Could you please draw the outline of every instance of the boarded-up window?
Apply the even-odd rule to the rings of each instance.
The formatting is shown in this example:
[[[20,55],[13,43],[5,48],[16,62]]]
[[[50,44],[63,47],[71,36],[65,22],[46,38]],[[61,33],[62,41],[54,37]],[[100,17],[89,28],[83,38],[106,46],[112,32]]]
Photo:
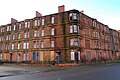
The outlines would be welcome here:
[[[90,51],[86,51],[86,60],[89,61],[91,60],[91,55]]]
[[[40,61],[43,61],[43,52],[40,52]]]
[[[54,61],[55,59],[55,55],[54,51],[50,51],[50,61]]]
[[[33,60],[38,60],[38,52],[33,52]]]
[[[6,59],[7,55],[5,53],[4,55],[4,59]]]

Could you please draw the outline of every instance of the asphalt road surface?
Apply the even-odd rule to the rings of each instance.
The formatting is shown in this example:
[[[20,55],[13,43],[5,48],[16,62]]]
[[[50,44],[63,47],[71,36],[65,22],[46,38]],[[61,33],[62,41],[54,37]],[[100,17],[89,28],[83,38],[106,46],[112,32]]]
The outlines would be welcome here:
[[[0,80],[120,80],[120,64],[108,64],[104,65],[92,65],[84,66],[68,67],[22,67],[18,66],[20,67],[12,66],[0,66]]]

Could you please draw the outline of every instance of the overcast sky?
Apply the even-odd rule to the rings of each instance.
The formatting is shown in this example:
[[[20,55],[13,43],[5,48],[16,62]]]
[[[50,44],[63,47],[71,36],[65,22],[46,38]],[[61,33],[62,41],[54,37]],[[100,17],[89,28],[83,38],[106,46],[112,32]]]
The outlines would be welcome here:
[[[35,11],[39,11],[42,15],[46,15],[56,13],[58,12],[58,6],[63,5],[65,5],[65,10],[67,11],[72,9],[76,9],[80,11],[83,10],[85,14],[93,18],[95,18],[99,21],[107,25],[111,28],[118,30],[120,30],[120,0],[0,0],[0,25],[4,25],[10,23],[10,19],[13,18],[18,19],[16,20],[21,21],[26,19],[30,19],[35,17]]]

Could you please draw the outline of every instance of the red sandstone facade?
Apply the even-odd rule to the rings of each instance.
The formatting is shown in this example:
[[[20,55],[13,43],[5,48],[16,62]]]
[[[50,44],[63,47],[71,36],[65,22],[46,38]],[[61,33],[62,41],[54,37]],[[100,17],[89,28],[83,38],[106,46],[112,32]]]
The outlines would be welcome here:
[[[95,19],[92,18],[77,10],[64,11],[64,6],[59,6],[58,9],[59,13],[43,16],[38,12],[36,12],[36,17],[32,19],[27,19],[23,21],[18,22],[17,20],[13,19],[12,19],[10,24],[0,26],[0,60],[4,61],[17,62],[27,61],[34,62],[41,62],[39,63],[54,61],[68,62],[72,62],[95,61],[110,60],[119,59],[120,57],[120,34],[118,31],[111,29],[106,25],[103,24]]]

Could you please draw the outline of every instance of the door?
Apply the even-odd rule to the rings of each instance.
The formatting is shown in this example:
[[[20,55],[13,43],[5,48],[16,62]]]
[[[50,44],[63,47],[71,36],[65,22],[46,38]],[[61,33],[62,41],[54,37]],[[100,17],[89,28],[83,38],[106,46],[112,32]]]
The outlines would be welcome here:
[[[20,55],[21,54],[17,53],[17,62],[20,62]]]
[[[13,53],[10,53],[10,62],[14,61],[13,60]]]

